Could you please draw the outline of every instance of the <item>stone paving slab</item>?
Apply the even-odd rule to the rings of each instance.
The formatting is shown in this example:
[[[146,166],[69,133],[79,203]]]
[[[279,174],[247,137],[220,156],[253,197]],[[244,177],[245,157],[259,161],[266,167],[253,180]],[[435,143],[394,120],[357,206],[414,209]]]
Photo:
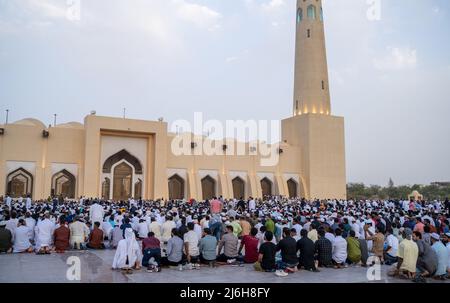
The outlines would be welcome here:
[[[366,276],[367,269],[360,267],[351,267],[343,269],[321,269],[321,273],[315,273],[303,271],[284,277],[278,277],[271,273],[263,273],[254,271],[252,265],[246,265],[242,267],[227,265],[216,268],[203,267],[199,270],[188,270],[180,271],[176,269],[164,268],[161,273],[148,273],[145,269],[137,271],[130,275],[125,275],[119,270],[112,270],[111,267],[115,251],[111,250],[96,251],[91,250],[87,251],[72,251],[61,254],[52,253],[51,255],[19,254],[0,254],[0,283],[80,283],[204,283],[242,283],[246,282],[259,283],[365,283],[369,282]],[[81,281],[70,281],[65,277],[69,267],[67,261],[70,256],[79,257],[81,268]],[[387,274],[390,267],[381,265],[381,279],[376,283],[399,283],[412,282],[389,278]]]

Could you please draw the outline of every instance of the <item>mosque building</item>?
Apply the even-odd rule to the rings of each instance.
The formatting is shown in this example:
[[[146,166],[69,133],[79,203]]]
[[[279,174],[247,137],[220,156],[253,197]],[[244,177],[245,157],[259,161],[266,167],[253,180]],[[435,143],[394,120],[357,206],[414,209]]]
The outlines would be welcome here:
[[[168,124],[162,120],[150,121],[98,116],[94,112],[85,117],[83,124],[74,122],[47,127],[37,119],[24,119],[10,124],[0,125],[0,197],[9,194],[13,197],[29,195],[36,200],[59,194],[70,199],[82,196],[119,200],[124,200],[131,197],[147,199],[208,199],[218,195],[227,198],[254,197],[258,198],[268,195],[325,199],[346,198],[344,118],[332,115],[329,87],[322,5],[321,0],[298,0],[296,14],[296,38],[294,91],[292,116],[281,121],[281,142],[276,145],[277,160],[274,165],[263,165],[263,157],[255,148],[265,143],[239,142],[234,140],[216,141],[200,136],[189,135],[191,154],[174,154],[173,143],[178,135],[168,131]],[[201,146],[205,141],[219,147],[224,152],[211,155],[202,154]],[[229,150],[239,147],[248,152],[238,155]]]

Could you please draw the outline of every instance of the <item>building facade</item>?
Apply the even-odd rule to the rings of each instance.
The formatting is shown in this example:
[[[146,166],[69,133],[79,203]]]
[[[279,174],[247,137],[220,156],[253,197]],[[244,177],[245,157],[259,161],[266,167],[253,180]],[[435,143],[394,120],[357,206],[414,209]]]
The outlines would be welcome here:
[[[293,115],[281,122],[281,143],[274,145],[231,140],[215,141],[190,134],[178,134],[170,133],[166,122],[103,117],[92,114],[85,117],[83,124],[75,122],[48,127],[38,120],[26,119],[0,126],[0,186],[0,197],[7,194],[17,197],[29,194],[35,199],[44,199],[53,195],[75,198],[81,196],[120,200],[124,200],[131,197],[149,199],[208,199],[214,196],[221,196],[225,198],[258,197],[269,195],[326,199],[346,197],[344,118],[331,115],[331,110],[322,7],[321,0],[298,0],[296,15],[296,44]],[[254,148],[264,146],[277,152],[278,159],[275,165],[263,165],[263,157]],[[188,138],[190,153],[180,155],[174,152],[174,142],[181,136]],[[205,142],[224,151],[211,155],[206,155],[200,151]],[[239,148],[247,152],[238,156],[235,151]]]

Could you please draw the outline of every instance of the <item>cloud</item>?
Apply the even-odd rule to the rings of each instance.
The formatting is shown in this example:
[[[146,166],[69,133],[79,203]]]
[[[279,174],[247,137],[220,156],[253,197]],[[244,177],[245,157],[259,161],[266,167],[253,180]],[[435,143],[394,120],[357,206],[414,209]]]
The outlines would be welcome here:
[[[187,2],[183,0],[175,0],[173,1],[177,8],[177,16],[181,19],[188,22],[195,24],[197,27],[212,30],[216,29],[220,27],[218,23],[222,17],[220,13],[206,6]]]
[[[238,60],[238,57],[232,56],[234,57],[229,57],[225,59],[226,63],[230,63],[235,61]]]
[[[38,13],[45,17],[56,18],[66,18],[67,14],[67,8],[57,4],[50,0],[29,0],[24,3],[24,4],[29,10],[35,13]]]
[[[272,0],[268,3],[263,3],[262,5],[262,9],[267,12],[271,12],[280,8],[285,5],[285,4],[284,0]]]
[[[417,64],[417,50],[409,48],[388,47],[389,54],[382,58],[377,58],[373,59],[373,65],[375,69],[380,70],[399,70],[412,69],[416,68]]]

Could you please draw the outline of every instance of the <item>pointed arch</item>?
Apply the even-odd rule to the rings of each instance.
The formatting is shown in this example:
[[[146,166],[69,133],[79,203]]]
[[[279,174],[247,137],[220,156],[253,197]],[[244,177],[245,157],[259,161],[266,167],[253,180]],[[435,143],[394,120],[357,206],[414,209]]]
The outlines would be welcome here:
[[[25,169],[21,167],[15,170],[7,175],[6,184],[6,188],[7,187],[6,191],[11,197],[15,198],[28,195],[32,196],[33,188],[33,176],[30,172]]]
[[[110,178],[106,177],[104,181],[102,183],[102,198],[106,200],[109,200],[110,198],[110,194],[111,182]]]
[[[289,198],[294,198],[298,197],[298,183],[292,178],[290,178],[287,182]]]
[[[113,200],[118,201],[124,201],[132,197],[133,173],[133,169],[127,162],[123,161],[114,167],[113,182]]]
[[[169,199],[172,200],[177,200],[184,199],[185,197],[184,188],[185,190],[185,182],[183,178],[177,174],[174,174],[173,176],[168,179],[169,195]]]
[[[241,178],[238,176],[232,180],[233,194],[234,198],[238,199],[242,197],[243,199],[245,196],[245,181]]]
[[[309,19],[314,20],[316,19],[316,7],[312,4],[307,7],[307,15]]]
[[[216,196],[216,181],[210,176],[208,175],[201,180],[202,190],[203,200],[208,200]]]
[[[298,25],[303,19],[303,12],[302,8],[298,8],[297,11],[296,20]]]
[[[112,170],[113,165],[122,160],[125,160],[133,166],[136,174],[142,174],[143,172],[142,165],[140,161],[134,156],[130,154],[127,150],[124,149],[111,156],[104,162],[103,167],[103,173],[111,173],[111,168]]]
[[[52,186],[51,191],[52,195],[57,196],[61,195],[65,198],[74,199],[75,197],[76,183],[76,177],[71,173],[65,169],[64,169],[52,175]]]
[[[271,180],[266,177],[265,177],[260,181],[262,192],[262,196],[272,196],[273,194],[273,183]]]

